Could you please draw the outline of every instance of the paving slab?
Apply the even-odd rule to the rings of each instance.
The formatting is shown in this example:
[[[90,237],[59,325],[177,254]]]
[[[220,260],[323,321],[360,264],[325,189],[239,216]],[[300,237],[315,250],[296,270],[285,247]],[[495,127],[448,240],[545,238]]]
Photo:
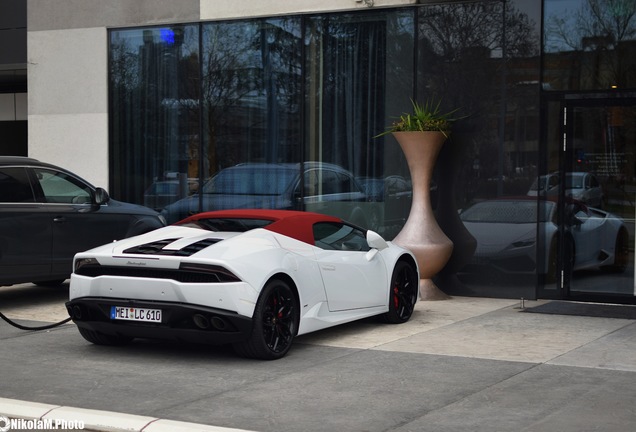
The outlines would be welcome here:
[[[519,304],[519,301],[507,299],[492,299],[455,297],[451,300],[439,301],[421,301],[417,303],[413,316],[408,322],[398,325],[378,325],[378,319],[368,319],[333,328],[328,331],[317,332],[302,336],[297,339],[303,343],[338,347],[368,349],[381,346],[391,342],[458,323],[470,318],[480,316],[486,313]]]
[[[428,331],[423,331],[414,335],[380,345],[376,349],[393,351],[473,357],[500,360],[542,363],[554,359],[602,337],[630,325],[635,321],[630,320],[554,315],[530,314],[524,313],[513,307],[509,306]]]
[[[42,287],[31,284],[22,284],[0,287],[0,312],[12,319],[39,321],[50,323],[60,321],[68,317],[64,303],[68,300],[69,294],[69,284],[66,282],[58,286]]]
[[[548,365],[542,364],[527,370],[520,374],[444,407],[424,415],[414,421],[394,429],[395,432],[419,431],[444,432],[468,431],[475,432],[515,431],[532,432],[585,432],[589,431],[616,432],[632,431],[636,425],[634,374],[630,372]]]
[[[573,350],[549,361],[548,364],[576,366],[579,367],[620,370],[636,372],[636,323],[631,323],[616,330],[602,337],[592,341]]]

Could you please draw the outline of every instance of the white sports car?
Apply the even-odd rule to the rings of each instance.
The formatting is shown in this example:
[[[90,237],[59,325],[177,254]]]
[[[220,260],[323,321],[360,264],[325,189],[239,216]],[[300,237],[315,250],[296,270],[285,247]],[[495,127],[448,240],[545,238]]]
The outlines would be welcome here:
[[[557,248],[560,232],[557,202],[548,199],[542,200],[540,206],[536,199],[511,198],[479,202],[461,213],[460,217],[466,228],[477,241],[477,247],[471,262],[461,271],[478,273],[480,268],[487,267],[505,273],[522,273],[533,274],[537,272],[549,281],[555,281],[557,266]],[[568,261],[564,263],[566,271],[598,268],[606,271],[623,272],[627,266],[629,254],[629,233],[621,218],[605,211],[593,208],[575,200],[568,199],[565,209],[564,221],[565,227],[562,231],[564,238],[563,247],[566,248]],[[542,241],[537,243],[537,231],[542,237]],[[544,248],[537,253],[537,248],[540,243]]]
[[[376,315],[389,323],[403,323],[410,319],[419,295],[419,273],[414,256],[407,250],[386,241],[373,231],[365,231],[336,217],[306,212],[278,210],[227,210],[197,214],[176,224],[141,235],[99,247],[75,256],[67,309],[83,338],[95,344],[112,345],[125,343],[135,338],[155,338],[207,343],[231,343],[239,355],[261,359],[278,359],[288,352],[295,336]]]

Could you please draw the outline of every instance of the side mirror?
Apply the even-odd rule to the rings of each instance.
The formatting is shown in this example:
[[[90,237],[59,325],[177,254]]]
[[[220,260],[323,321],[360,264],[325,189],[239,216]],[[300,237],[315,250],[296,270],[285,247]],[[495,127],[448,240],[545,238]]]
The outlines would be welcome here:
[[[102,205],[107,203],[110,199],[109,195],[105,189],[99,187],[95,189],[94,198],[94,204],[97,205]]]
[[[367,241],[370,247],[373,248],[380,250],[384,249],[388,247],[388,243],[377,233],[373,231],[369,230],[368,229],[366,236]]]
[[[575,215],[571,215],[570,220],[567,222],[572,226],[573,226],[577,228],[580,228],[583,222]]]
[[[371,249],[367,252],[366,257],[367,261],[371,261],[379,251],[388,247],[387,242],[377,233],[368,229],[366,237],[367,242]]]

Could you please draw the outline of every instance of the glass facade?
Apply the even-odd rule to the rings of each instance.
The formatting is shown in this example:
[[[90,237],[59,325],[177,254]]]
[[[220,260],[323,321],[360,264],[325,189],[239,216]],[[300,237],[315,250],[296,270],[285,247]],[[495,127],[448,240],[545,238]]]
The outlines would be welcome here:
[[[621,0],[546,0],[544,10],[543,66],[542,77],[543,105],[546,113],[544,132],[545,144],[540,160],[542,166],[536,189],[538,196],[545,196],[549,206],[553,203],[556,228],[540,227],[539,234],[548,246],[549,261],[557,270],[557,278],[540,286],[543,295],[559,295],[567,298],[613,300],[633,302],[636,291],[634,280],[634,222],[636,195],[636,69],[634,64],[636,44],[636,2]]]
[[[578,143],[566,154],[561,151],[564,91],[594,90],[634,85],[632,17],[618,27],[629,31],[596,38],[594,22],[576,38],[581,41],[576,47],[562,36],[574,36],[568,26],[580,27],[575,14],[562,15],[564,5],[582,8],[581,16],[593,15],[598,4],[613,3],[612,13],[622,16],[621,2],[533,0],[443,2],[410,7],[187,24],[110,31],[110,93],[111,195],[123,200],[141,203],[161,211],[172,222],[198,211],[242,207],[300,209],[336,215],[378,232],[390,241],[400,231],[409,213],[412,193],[409,170],[399,146],[391,135],[380,135],[395,117],[411,109],[411,100],[441,99],[443,110],[457,110],[458,121],[439,155],[430,189],[438,223],[455,245],[450,261],[435,279],[439,287],[452,294],[534,298],[538,292],[559,296],[565,286],[559,278],[568,261],[566,251],[564,215],[543,199],[541,182],[550,183],[550,172],[581,171],[565,165],[581,154]],[[616,125],[633,122],[633,108],[623,100],[620,109],[581,111],[575,117],[588,128],[571,132],[570,138],[574,144],[591,135],[606,143],[609,128],[593,128],[591,120],[611,111],[615,153],[622,173],[633,179],[633,131]],[[607,160],[606,150],[591,148],[585,155]],[[604,198],[624,192],[619,183]],[[632,207],[618,210],[618,218],[625,218]],[[596,180],[605,188],[606,181],[599,173]],[[628,249],[633,250],[633,234],[629,234]]]
[[[200,111],[202,87],[200,59],[200,30],[198,25],[178,25],[174,26],[113,31],[110,35],[110,155],[112,174],[111,190],[126,200],[154,207],[160,206],[174,199],[186,196],[198,186],[202,128]]]

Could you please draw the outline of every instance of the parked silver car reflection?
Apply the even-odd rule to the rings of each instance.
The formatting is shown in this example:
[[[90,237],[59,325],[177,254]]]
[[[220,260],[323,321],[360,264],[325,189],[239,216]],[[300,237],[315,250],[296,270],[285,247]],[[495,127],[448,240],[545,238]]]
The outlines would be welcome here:
[[[187,179],[187,184],[181,186],[181,182],[177,179],[169,179],[171,180],[155,181],[144,193],[144,206],[160,211],[161,209],[183,197],[189,195],[195,191],[198,185],[195,179]]]
[[[337,165],[319,162],[304,162],[303,167],[303,177],[301,183],[300,164],[294,163],[275,164],[257,163],[246,163],[223,169],[203,185],[202,194],[195,194],[165,207],[162,213],[169,223],[173,223],[200,211],[255,208],[260,209],[300,209],[304,206],[304,210],[336,216],[365,228],[376,229],[379,219],[377,204],[369,202],[361,187],[350,172]]]
[[[397,175],[391,175],[383,178],[361,177],[357,179],[369,200],[374,202],[383,203],[383,224],[386,226],[396,224],[403,226],[409,214],[412,198],[412,183],[401,176]]]
[[[480,272],[479,268],[488,268],[504,273],[538,273],[546,276],[547,280],[553,280],[556,273],[558,237],[559,233],[557,223],[557,202],[550,200],[541,201],[538,206],[536,199],[506,199],[486,201],[475,204],[460,214],[461,219],[467,229],[477,241],[477,247],[472,260],[463,271],[472,272]],[[565,264],[570,271],[593,268],[609,271],[623,272],[628,264],[629,246],[629,234],[621,218],[605,211],[587,206],[577,201],[567,200],[565,220],[567,225],[565,232],[565,247],[570,261]],[[539,232],[546,238],[540,256],[545,258],[537,263],[537,223]]]
[[[597,178],[594,174],[586,172],[568,172],[566,175],[566,187],[565,196],[582,202],[596,208],[602,208],[604,196],[602,188]],[[559,173],[552,173],[535,179],[528,192],[527,196],[557,196],[559,191]]]

